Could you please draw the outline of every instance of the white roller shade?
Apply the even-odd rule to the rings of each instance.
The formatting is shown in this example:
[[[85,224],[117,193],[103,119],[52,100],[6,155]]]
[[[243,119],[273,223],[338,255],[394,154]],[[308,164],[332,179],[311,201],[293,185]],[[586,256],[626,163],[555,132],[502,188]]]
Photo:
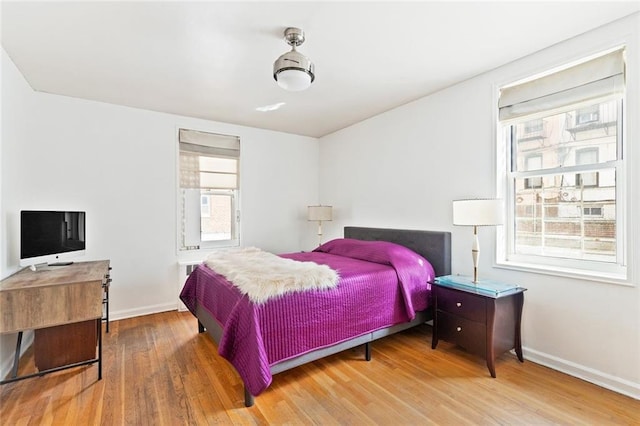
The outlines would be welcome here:
[[[625,72],[624,49],[620,49],[578,65],[520,84],[501,89],[499,103],[499,120],[506,120],[543,111],[547,111],[564,106],[620,93],[624,90],[625,82]]]
[[[179,133],[180,155],[180,188],[220,189],[237,189],[239,185],[238,179],[240,146],[238,137],[228,136],[190,130],[180,129]]]
[[[204,153],[210,155],[217,155],[238,158],[240,150],[240,142],[238,137],[184,129],[179,129],[179,135],[180,149],[186,151],[197,153]]]

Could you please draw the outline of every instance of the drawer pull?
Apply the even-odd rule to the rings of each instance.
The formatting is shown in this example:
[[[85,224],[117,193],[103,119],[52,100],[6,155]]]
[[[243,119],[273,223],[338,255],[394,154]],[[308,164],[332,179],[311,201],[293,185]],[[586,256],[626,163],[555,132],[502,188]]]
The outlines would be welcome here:
[[[461,332],[462,328],[461,327],[457,327],[456,330],[457,332]]]
[[[462,303],[461,305],[461,302],[457,302],[456,305],[457,307],[461,307]]]

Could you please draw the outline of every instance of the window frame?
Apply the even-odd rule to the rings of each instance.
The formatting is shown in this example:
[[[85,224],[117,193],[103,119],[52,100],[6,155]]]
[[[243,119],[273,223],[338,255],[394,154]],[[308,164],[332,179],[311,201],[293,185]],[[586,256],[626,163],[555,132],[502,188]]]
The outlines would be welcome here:
[[[546,110],[538,114],[528,114],[512,119],[502,121],[498,109],[501,88],[509,86],[496,84],[494,94],[495,107],[496,161],[497,195],[505,200],[505,226],[496,227],[496,250],[495,267],[541,274],[577,278],[615,284],[632,285],[628,260],[629,250],[627,232],[628,187],[629,183],[626,170],[628,161],[625,155],[626,135],[626,93],[571,103],[569,108],[587,108],[595,102],[601,103],[608,99],[617,99],[618,104],[617,137],[617,155],[616,160],[598,164],[596,168],[614,168],[616,172],[616,214],[616,262],[611,264],[586,260],[520,255],[514,256],[516,195],[515,188],[516,179],[511,175],[515,160],[511,139],[516,136],[512,134],[512,123],[530,121],[554,113],[554,109]],[[593,168],[588,165],[578,165],[555,170],[521,172],[521,176],[530,178],[560,173],[564,174],[586,172],[591,172]],[[603,216],[589,215],[588,219],[593,220]],[[625,48],[615,47],[611,51]],[[531,82],[537,78],[526,79]],[[604,216],[604,207],[601,211]]]
[[[176,186],[177,196],[176,203],[177,213],[176,246],[178,254],[181,258],[189,258],[193,254],[218,248],[237,247],[241,245],[240,210],[240,171],[241,167],[240,148],[240,138],[236,136],[226,135],[203,131],[178,128],[176,138],[176,165],[177,179]],[[207,149],[206,137],[237,139],[237,153],[229,155],[228,147],[221,146],[217,153],[205,153],[201,155],[218,158],[235,158],[237,167],[236,174],[237,182],[235,188],[183,188],[181,184],[181,139],[183,131],[192,134],[195,141],[187,140],[187,144],[198,145]],[[185,189],[198,190],[198,209],[199,223],[202,219],[202,197],[205,193],[212,194],[231,194],[231,210],[230,214],[231,224],[231,239],[208,241],[202,239],[202,227],[199,234],[198,244],[188,245],[185,240],[186,236],[185,223]],[[198,140],[204,137],[203,143],[198,143]],[[217,151],[214,146],[213,151]],[[191,137],[187,135],[186,139]]]
[[[201,240],[201,248],[230,247],[238,246],[239,244],[238,232],[239,220],[239,211],[237,207],[238,190],[226,189],[201,189],[201,197],[204,193],[208,196],[226,196],[230,197],[230,203],[231,219],[230,224],[231,228],[230,233],[232,238],[224,240]]]

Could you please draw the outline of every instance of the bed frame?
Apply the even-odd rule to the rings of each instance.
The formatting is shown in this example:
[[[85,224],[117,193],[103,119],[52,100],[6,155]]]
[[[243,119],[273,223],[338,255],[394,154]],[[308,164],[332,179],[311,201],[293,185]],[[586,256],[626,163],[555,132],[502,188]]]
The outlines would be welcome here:
[[[377,228],[353,227],[344,227],[344,237],[348,238],[371,241],[388,241],[407,247],[429,260],[434,268],[436,276],[449,275],[451,271],[451,234],[447,232],[412,230],[401,230]],[[371,358],[370,343],[375,340],[407,329],[421,324],[432,319],[432,313],[431,308],[417,313],[415,319],[409,322],[395,325],[385,329],[377,330],[341,343],[312,351],[291,359],[274,364],[270,369],[272,375],[279,373],[360,345],[365,345],[365,357],[368,362]],[[196,316],[198,320],[199,332],[207,331],[216,343],[220,342],[223,330],[218,322],[198,303],[196,307]],[[251,407],[254,403],[254,397],[244,386],[245,407]]]

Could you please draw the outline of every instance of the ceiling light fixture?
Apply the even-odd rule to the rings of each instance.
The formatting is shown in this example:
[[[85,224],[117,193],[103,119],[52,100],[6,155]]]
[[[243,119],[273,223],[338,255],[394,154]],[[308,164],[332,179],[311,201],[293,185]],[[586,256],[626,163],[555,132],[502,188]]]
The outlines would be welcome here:
[[[302,45],[305,40],[304,32],[298,28],[290,27],[285,29],[284,34],[284,38],[287,43],[292,46],[292,50],[282,55],[274,62],[273,71],[273,77],[281,88],[290,91],[301,91],[309,88],[315,78],[314,69],[314,65],[307,57],[296,51],[296,47]]]

